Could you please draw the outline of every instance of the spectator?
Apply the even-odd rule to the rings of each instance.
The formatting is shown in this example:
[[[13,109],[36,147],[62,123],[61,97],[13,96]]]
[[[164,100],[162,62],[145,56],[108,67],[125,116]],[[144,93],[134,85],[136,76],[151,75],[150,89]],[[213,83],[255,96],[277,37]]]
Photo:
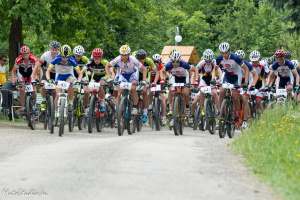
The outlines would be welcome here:
[[[6,63],[7,61],[6,56],[2,55],[0,55],[0,85],[4,85],[2,84],[6,83],[7,79],[7,75],[8,67],[7,68]]]

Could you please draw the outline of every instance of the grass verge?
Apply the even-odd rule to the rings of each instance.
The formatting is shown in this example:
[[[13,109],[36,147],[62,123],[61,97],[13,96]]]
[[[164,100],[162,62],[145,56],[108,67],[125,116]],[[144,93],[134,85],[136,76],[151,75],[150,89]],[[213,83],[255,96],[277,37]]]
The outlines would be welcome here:
[[[253,122],[250,128],[243,132],[243,134],[234,141],[232,145],[233,150],[243,156],[246,160],[247,164],[255,174],[272,186],[277,191],[287,200],[300,200],[300,106],[293,106],[289,104],[282,106],[277,106],[270,110],[265,111],[259,120]]]

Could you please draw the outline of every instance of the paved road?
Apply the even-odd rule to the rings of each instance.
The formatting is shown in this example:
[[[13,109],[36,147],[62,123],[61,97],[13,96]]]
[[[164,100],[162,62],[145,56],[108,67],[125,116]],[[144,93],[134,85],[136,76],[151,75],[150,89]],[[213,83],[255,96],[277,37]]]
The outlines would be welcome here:
[[[184,136],[176,137],[169,131],[153,132],[149,129],[135,135],[120,137],[116,136],[115,130],[106,130],[106,133],[92,135],[82,132],[68,133],[61,138],[56,135],[51,135],[43,130],[30,131],[25,127],[20,126],[12,128],[0,126],[0,199],[65,199],[94,199],[103,199],[108,200],[113,199],[148,200],[183,200],[194,199],[199,200],[203,199],[208,200],[260,200],[279,199],[274,196],[267,187],[258,182],[241,163],[240,159],[232,154],[228,146],[230,139],[221,140],[215,135],[204,134],[199,131],[195,132],[190,129],[185,129]]]

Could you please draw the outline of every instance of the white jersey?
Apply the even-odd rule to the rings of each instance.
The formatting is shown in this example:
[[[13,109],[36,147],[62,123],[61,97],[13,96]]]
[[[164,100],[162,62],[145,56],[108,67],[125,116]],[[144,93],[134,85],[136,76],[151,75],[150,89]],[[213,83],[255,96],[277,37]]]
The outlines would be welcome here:
[[[137,71],[140,71],[138,70],[144,66],[133,56],[129,56],[129,58],[127,62],[123,62],[120,55],[110,62],[111,65],[117,69],[117,74],[123,74],[121,75],[131,74]]]

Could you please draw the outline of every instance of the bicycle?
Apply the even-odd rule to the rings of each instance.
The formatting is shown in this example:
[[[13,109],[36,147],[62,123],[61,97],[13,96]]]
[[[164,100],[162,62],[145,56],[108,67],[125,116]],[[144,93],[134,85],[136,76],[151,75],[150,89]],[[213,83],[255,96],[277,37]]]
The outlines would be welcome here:
[[[174,128],[173,126],[174,134],[175,136],[182,135],[183,135],[184,122],[185,116],[185,106],[183,94],[183,89],[185,88],[185,84],[183,83],[174,83],[173,86],[175,89],[174,99],[173,110],[173,116]]]
[[[29,127],[33,130],[36,128],[37,119],[38,117],[37,108],[34,95],[35,92],[33,86],[37,85],[37,82],[31,82],[31,83],[26,81],[26,82],[17,83],[22,86],[19,87],[24,87],[25,91],[25,110],[26,120]]]
[[[73,121],[73,126],[77,123],[78,129],[81,130],[82,130],[84,114],[85,114],[83,103],[84,93],[84,89],[83,87],[88,84],[82,81],[81,82],[77,82],[73,85],[75,96],[73,103],[74,116]]]
[[[235,129],[234,122],[233,102],[232,97],[232,90],[236,87],[232,84],[228,83],[225,83],[221,85],[224,90],[225,95],[221,105],[220,115],[219,126],[219,136],[220,138],[224,138],[226,134],[227,134],[229,138],[233,138]]]
[[[200,131],[201,130],[204,131],[204,110],[201,106],[198,100],[197,103],[195,107],[195,111],[193,119],[193,130],[197,130],[198,127]],[[191,99],[193,100],[199,93],[200,89],[198,88],[192,88],[191,93]]]
[[[69,132],[72,132],[73,130],[73,110],[71,106],[70,102],[68,102],[68,95],[67,91],[71,85],[69,82],[63,81],[59,81],[57,82],[57,86],[60,90],[60,92],[58,95],[58,100],[57,111],[56,111],[59,124],[59,136],[62,136],[64,133],[65,118],[67,118],[69,128]]]
[[[205,126],[205,130],[207,130],[211,133],[209,134],[215,134],[216,124],[216,110],[215,106],[213,102],[212,95],[212,86],[205,86],[200,89],[202,93],[203,93],[205,97],[204,104],[204,108],[205,112],[204,116]]]
[[[54,132],[54,128],[55,112],[53,94],[56,88],[56,86],[54,83],[50,83],[45,81],[42,84],[45,90],[46,94],[46,107],[44,113],[44,127],[45,131],[47,128],[49,129],[51,134],[55,133]]]
[[[131,89],[132,83],[126,82],[120,82],[122,83],[116,83],[117,86],[119,84],[121,90],[122,89],[123,90],[121,95],[121,99],[120,102],[117,107],[117,132],[119,136],[122,136],[124,132],[125,128],[130,136],[131,135],[133,131],[133,127],[132,114],[132,107],[133,107],[132,103],[132,99],[131,99],[129,94]]]
[[[138,95],[137,114],[132,114],[133,121],[132,128],[132,133],[135,133],[135,131],[140,132],[142,128],[143,123],[141,118],[143,114],[143,92],[145,85],[146,84],[140,83],[139,83],[136,89]]]
[[[161,104],[162,106],[162,101],[160,95],[161,97],[162,90],[161,85],[157,84],[156,85],[151,87],[150,90],[152,92],[153,98],[152,104],[151,117],[152,125],[151,127],[157,131],[159,131],[161,128],[162,124],[161,117],[162,113],[162,109]]]

